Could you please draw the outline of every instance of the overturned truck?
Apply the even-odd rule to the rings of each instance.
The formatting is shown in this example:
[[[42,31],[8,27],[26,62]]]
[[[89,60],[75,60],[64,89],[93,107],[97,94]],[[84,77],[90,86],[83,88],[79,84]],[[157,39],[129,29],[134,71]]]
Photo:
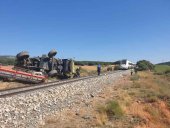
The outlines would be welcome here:
[[[74,61],[71,59],[61,59],[55,58],[55,56],[57,53],[57,51],[55,50],[51,50],[47,55],[45,54],[40,57],[39,56],[37,57],[30,58],[29,53],[25,51],[23,51],[17,54],[16,57],[16,61],[13,69],[8,70],[3,68],[3,66],[0,67],[0,77],[11,80],[21,80],[23,81],[36,83],[43,82],[49,77],[57,77],[61,79],[68,78],[72,78],[76,76],[75,72],[74,71]]]

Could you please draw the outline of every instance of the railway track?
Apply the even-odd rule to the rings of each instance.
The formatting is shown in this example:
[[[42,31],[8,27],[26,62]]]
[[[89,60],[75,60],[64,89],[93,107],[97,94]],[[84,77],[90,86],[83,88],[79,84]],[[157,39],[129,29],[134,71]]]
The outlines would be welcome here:
[[[33,85],[34,86],[29,86],[17,88],[12,89],[2,90],[0,92],[0,98],[11,96],[22,93],[36,90],[41,89],[42,89],[54,86],[60,86],[64,84],[72,83],[77,81],[84,80],[92,78],[100,77],[106,75],[118,73],[124,72],[122,71],[113,71],[115,72],[110,72],[105,74],[101,74],[100,76],[95,75],[91,76],[83,77],[72,79],[60,81],[56,81],[48,83]]]

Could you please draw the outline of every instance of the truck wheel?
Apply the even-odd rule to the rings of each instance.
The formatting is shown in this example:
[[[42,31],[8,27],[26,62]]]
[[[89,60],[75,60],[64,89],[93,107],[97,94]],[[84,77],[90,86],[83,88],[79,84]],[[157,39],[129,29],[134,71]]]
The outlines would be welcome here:
[[[53,70],[49,72],[48,75],[48,76],[52,77],[57,75],[58,71],[57,73],[57,70]]]
[[[54,50],[51,50],[48,54],[49,58],[51,58],[57,54],[57,51],[53,49]]]
[[[16,59],[25,59],[29,58],[29,53],[27,51],[23,51],[19,53],[18,53],[16,57],[18,58]]]

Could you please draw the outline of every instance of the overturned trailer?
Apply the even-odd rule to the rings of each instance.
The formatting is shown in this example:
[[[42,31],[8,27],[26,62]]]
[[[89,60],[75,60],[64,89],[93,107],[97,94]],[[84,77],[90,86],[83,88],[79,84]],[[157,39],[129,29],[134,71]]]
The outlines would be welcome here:
[[[47,78],[46,76],[41,73],[37,72],[28,72],[17,70],[10,68],[12,69],[7,68],[4,66],[0,66],[0,77],[4,79],[4,80],[13,81],[15,80],[28,82],[31,83],[38,83],[45,82]]]
[[[37,57],[30,58],[29,53],[25,51],[23,51],[17,54],[16,57],[16,61],[13,69],[9,70],[5,70],[1,65],[0,72],[0,77],[11,79],[21,80],[24,81],[36,83],[45,81],[48,77],[58,77],[63,79],[64,78],[72,78],[76,75],[74,71],[74,61],[71,59],[58,59],[54,57],[57,53],[57,51],[55,50],[51,50],[47,55],[45,54],[40,57],[39,56]],[[18,75],[18,73],[20,74],[22,75]],[[9,74],[11,75],[8,75]]]

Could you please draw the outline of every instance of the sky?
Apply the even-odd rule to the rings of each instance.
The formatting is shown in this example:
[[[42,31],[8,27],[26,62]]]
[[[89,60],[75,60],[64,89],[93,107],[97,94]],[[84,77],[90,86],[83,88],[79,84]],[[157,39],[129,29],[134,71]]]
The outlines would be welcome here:
[[[55,49],[59,52],[56,57],[61,58],[73,58],[77,60],[115,61],[122,59],[127,59],[135,62],[144,59],[151,61],[153,63],[157,63],[165,61],[170,61],[170,0],[0,0],[0,55],[15,55],[21,51],[28,51],[31,56],[39,56],[43,54],[47,54],[51,49]]]

